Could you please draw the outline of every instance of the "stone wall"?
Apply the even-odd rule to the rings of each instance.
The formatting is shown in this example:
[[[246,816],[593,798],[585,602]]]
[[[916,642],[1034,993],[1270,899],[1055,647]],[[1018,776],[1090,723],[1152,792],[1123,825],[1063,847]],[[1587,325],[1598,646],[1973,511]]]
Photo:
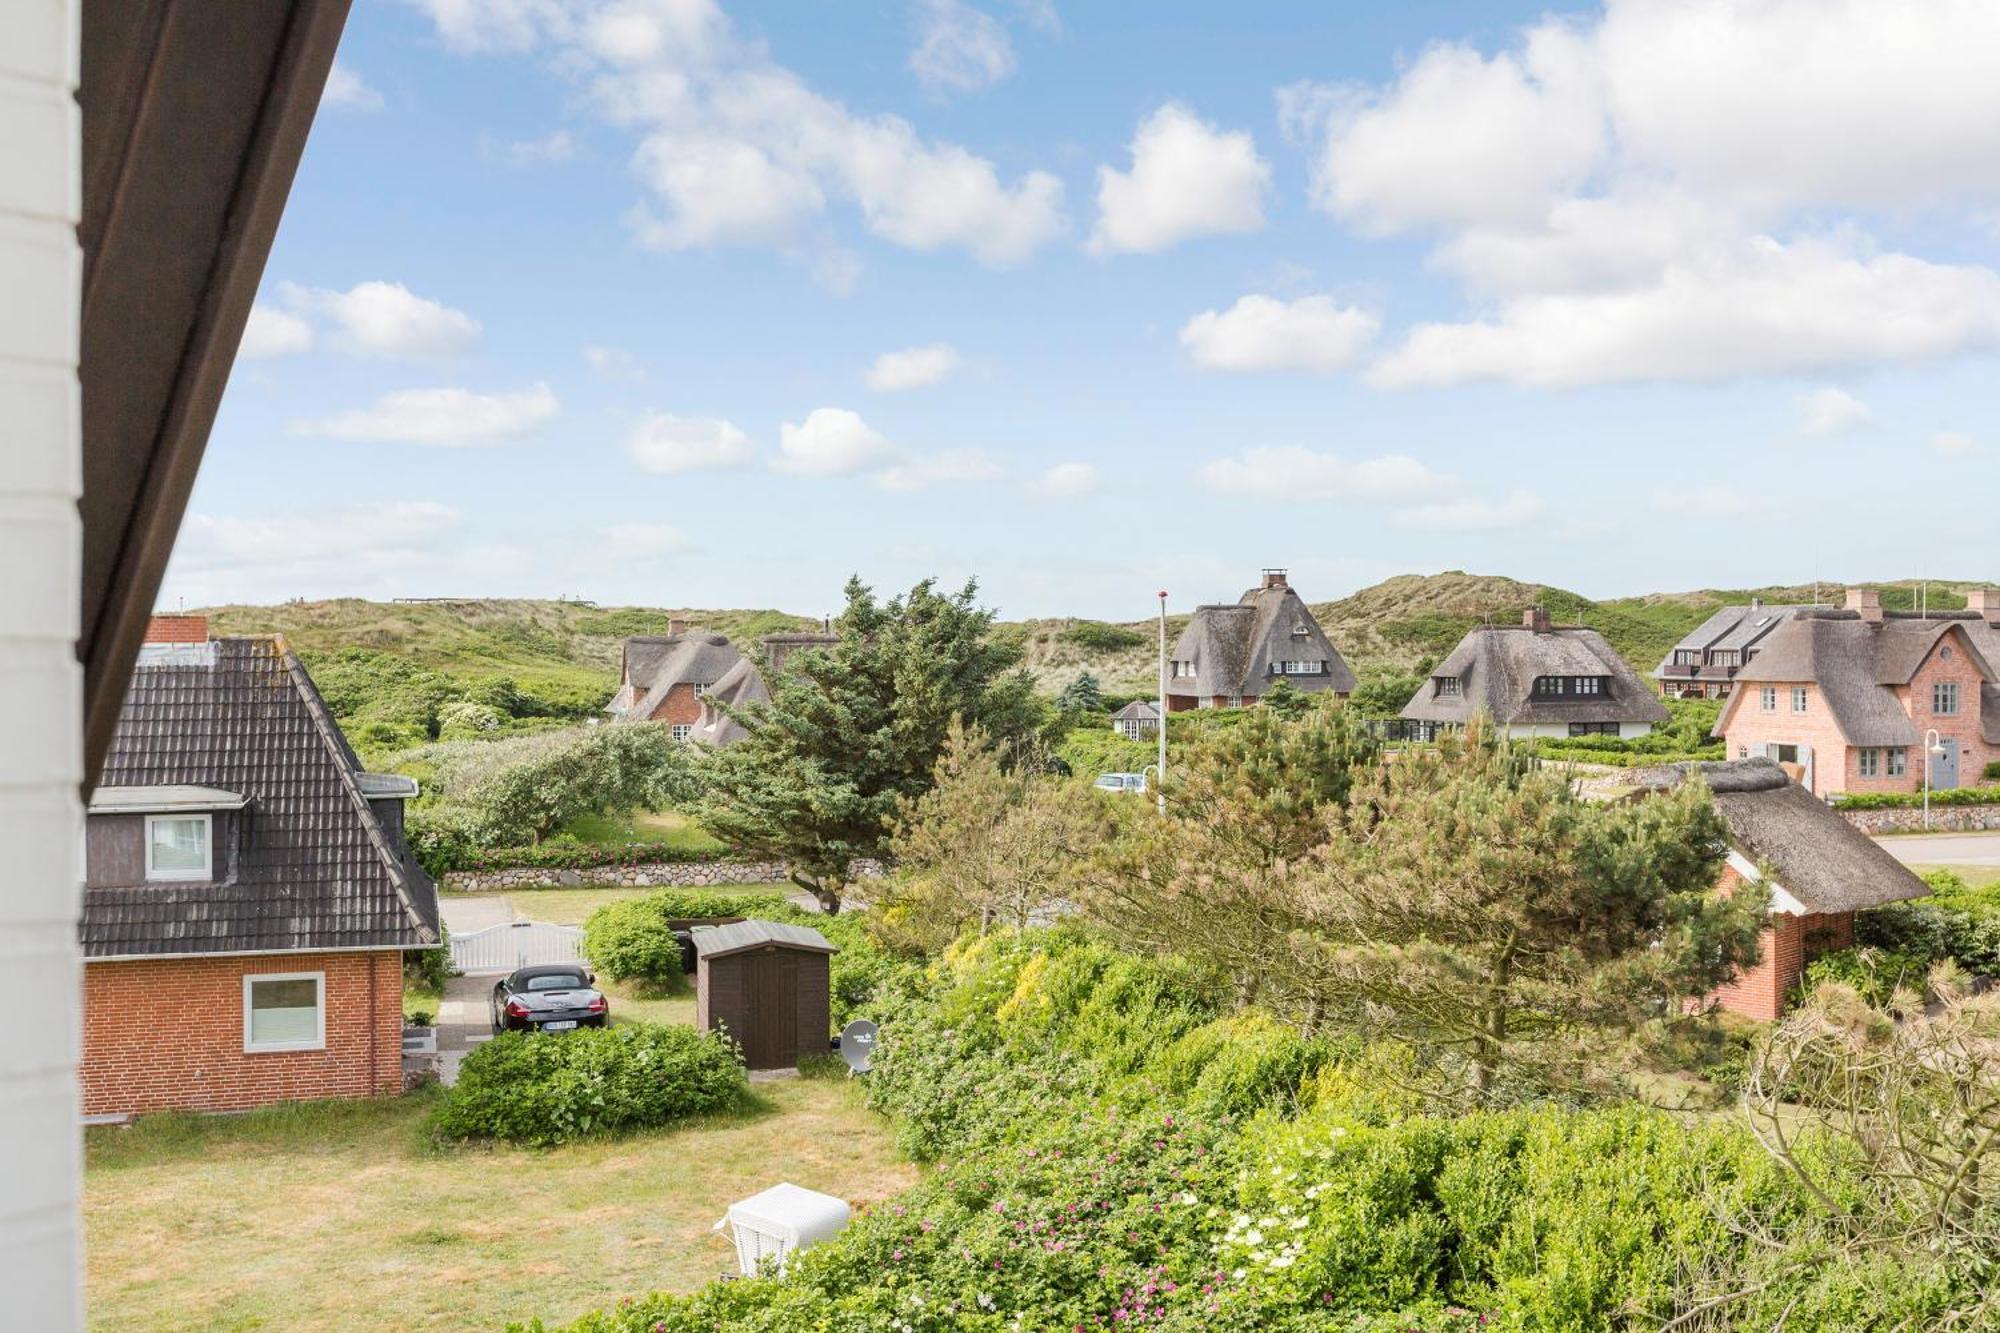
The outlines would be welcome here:
[[[1860,830],[1871,835],[1926,831],[1921,807],[1853,810],[1835,807],[1842,816]],[[2000,804],[1992,805],[1954,806],[1932,805],[1929,832],[1972,832],[2000,830]]]
[[[449,872],[442,881],[444,891],[463,893],[503,890],[570,887],[668,887],[695,888],[737,883],[789,884],[784,862],[726,861],[678,862],[568,869],[525,867],[475,872]],[[856,863],[853,873],[857,879],[880,875],[880,866],[869,860]]]

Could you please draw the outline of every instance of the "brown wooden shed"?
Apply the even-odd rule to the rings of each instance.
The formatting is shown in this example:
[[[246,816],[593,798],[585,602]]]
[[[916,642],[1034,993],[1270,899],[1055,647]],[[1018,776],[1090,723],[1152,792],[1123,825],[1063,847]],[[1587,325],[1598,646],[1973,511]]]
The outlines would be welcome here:
[[[703,1030],[724,1029],[740,1043],[748,1069],[794,1068],[802,1054],[828,1051],[830,1030],[830,956],[838,950],[816,929],[792,924],[747,920],[693,932],[697,955],[697,1026]]]

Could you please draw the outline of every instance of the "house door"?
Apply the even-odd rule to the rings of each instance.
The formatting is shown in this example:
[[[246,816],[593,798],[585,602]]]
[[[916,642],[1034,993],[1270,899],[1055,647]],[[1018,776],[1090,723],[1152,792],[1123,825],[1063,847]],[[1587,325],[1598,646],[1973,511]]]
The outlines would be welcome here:
[[[1932,772],[1931,787],[1938,790],[1954,789],[1959,786],[1959,743],[1954,739],[1942,739],[1943,754],[1932,756]]]
[[[755,1069],[781,1068],[796,1064],[798,1052],[797,1025],[797,954],[789,949],[775,949],[752,956],[745,962],[746,1032],[741,1036],[747,1068]]]

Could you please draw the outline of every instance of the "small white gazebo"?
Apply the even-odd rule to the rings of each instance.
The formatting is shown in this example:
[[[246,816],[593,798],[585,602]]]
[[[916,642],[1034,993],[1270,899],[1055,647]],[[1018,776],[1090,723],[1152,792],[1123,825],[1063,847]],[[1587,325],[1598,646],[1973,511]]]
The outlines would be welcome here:
[[[774,1258],[776,1268],[781,1272],[791,1254],[833,1236],[845,1226],[850,1217],[850,1206],[840,1199],[784,1182],[730,1205],[724,1218],[716,1223],[714,1229],[732,1228],[740,1269],[745,1276],[755,1275],[763,1259]]]

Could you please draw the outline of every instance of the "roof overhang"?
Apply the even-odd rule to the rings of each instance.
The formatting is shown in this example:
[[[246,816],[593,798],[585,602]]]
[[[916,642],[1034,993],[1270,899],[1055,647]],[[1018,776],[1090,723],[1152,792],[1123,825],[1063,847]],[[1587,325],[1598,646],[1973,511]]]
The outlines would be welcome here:
[[[349,0],[271,0],[249,4],[192,4],[163,0],[83,0],[80,87],[83,152],[81,243],[83,254],[80,355],[83,458],[80,634],[77,647],[84,671],[85,787],[94,784],[118,720],[121,702],[349,10]]]
[[[364,797],[370,800],[393,799],[413,800],[419,795],[420,787],[416,779],[398,774],[383,774],[362,772],[355,775],[357,783]]]
[[[249,798],[241,794],[210,787],[176,784],[177,785],[100,787],[92,793],[88,808],[90,814],[166,813],[240,810],[249,804]]]

